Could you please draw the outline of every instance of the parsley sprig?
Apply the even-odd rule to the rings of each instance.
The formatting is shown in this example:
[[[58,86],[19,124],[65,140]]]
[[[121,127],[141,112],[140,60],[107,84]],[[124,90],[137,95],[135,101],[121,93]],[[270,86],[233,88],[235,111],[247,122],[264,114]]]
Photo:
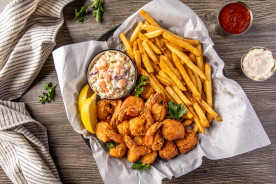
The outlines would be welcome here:
[[[93,8],[93,16],[97,22],[100,22],[102,20],[102,16],[104,12],[104,10],[102,0],[91,0],[93,3],[90,7]],[[87,20],[87,15],[92,12],[88,10],[89,7],[87,6],[83,6],[79,12],[77,11],[79,10],[75,9],[75,16],[74,21],[78,19],[79,22],[83,22]]]
[[[103,13],[104,13],[104,10],[102,4],[102,0],[91,0],[93,3],[90,7],[94,9],[93,11],[93,15],[96,21],[99,22],[101,21]]]
[[[144,165],[140,162],[134,162],[131,168],[132,169],[137,170],[141,169],[143,171],[146,169],[150,170],[151,169],[151,165],[149,164]]]
[[[118,143],[114,141],[112,142],[105,143],[105,144],[108,149],[117,147]]]
[[[136,85],[135,88],[135,96],[138,97],[139,97],[142,92],[144,91],[144,87],[142,86],[145,86],[148,82],[148,78],[149,80],[148,76],[146,76],[142,75],[140,79]]]
[[[168,103],[169,113],[170,114],[166,115],[166,118],[170,118],[173,119],[180,120],[180,119],[187,111],[187,109],[182,105],[184,104],[179,104],[179,105],[170,100]]]
[[[78,22],[83,22],[87,20],[87,12],[88,6],[86,6],[82,7],[82,9],[78,12],[76,8],[75,10],[75,16],[74,21],[78,19],[80,21]]]
[[[39,102],[43,104],[47,102],[50,102],[53,98],[54,100],[55,91],[55,87],[56,89],[57,84],[54,86],[53,87],[51,82],[46,82],[44,86],[44,89],[49,91],[47,92],[49,93],[43,92],[42,95],[44,96],[39,96],[40,100]]]

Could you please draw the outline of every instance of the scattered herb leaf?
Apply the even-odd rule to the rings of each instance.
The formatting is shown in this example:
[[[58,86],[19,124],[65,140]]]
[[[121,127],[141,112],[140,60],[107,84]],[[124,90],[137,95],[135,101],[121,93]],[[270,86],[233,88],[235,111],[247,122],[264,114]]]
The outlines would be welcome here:
[[[87,15],[87,11],[86,11],[88,8],[88,6],[86,6],[82,7],[82,9],[78,12],[76,8],[75,10],[75,16],[74,21],[78,19],[80,21],[78,22],[83,22],[87,20],[87,16],[85,15]]]
[[[135,88],[135,96],[138,97],[139,97],[142,92],[144,91],[144,87],[142,86],[145,86],[148,82],[148,78],[149,80],[148,76],[146,76],[142,75],[140,79],[136,85]]]
[[[112,148],[117,147],[118,143],[114,141],[112,142],[105,143],[107,148],[109,149]]]
[[[90,0],[94,3],[91,5],[91,8],[95,9],[93,11],[93,15],[96,21],[99,22],[101,21],[103,13],[104,13],[104,10],[102,4],[102,0]]]
[[[53,87],[51,82],[46,82],[44,86],[44,89],[49,91],[47,92],[49,93],[43,92],[42,95],[44,96],[39,96],[40,101],[39,102],[43,104],[47,102],[50,102],[53,98],[54,100],[55,91],[55,87],[56,89],[57,84],[54,86]]]
[[[187,109],[182,105],[184,104],[181,104],[177,105],[177,104],[170,100],[168,103],[169,113],[170,114],[166,115],[166,118],[170,118],[178,120],[180,120],[180,119],[187,111]]]
[[[137,170],[141,169],[143,171],[146,169],[150,170],[151,169],[151,165],[149,164],[144,165],[140,162],[134,162],[131,168],[132,169]]]

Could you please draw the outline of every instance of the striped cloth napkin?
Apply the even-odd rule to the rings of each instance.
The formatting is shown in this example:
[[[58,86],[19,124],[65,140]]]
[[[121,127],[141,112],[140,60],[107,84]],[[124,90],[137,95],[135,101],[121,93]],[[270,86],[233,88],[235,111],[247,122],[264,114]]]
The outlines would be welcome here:
[[[55,46],[55,37],[63,22],[62,8],[73,0],[15,0],[6,6],[0,16],[0,165],[4,171],[13,183],[60,183],[59,175],[52,159],[49,153],[48,141],[46,128],[38,122],[34,120],[26,110],[24,103],[10,101],[20,98],[32,83],[42,67],[47,58]]]

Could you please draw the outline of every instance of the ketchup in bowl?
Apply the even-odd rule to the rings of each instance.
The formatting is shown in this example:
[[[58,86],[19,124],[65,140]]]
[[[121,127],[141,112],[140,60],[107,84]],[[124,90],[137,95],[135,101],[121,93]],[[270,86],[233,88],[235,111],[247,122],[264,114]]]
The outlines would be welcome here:
[[[248,8],[242,3],[238,2],[234,2],[236,3],[230,3],[225,5],[221,10],[218,17],[219,23],[222,29],[226,32],[230,34],[240,34],[246,31],[250,26],[252,19],[252,14]]]

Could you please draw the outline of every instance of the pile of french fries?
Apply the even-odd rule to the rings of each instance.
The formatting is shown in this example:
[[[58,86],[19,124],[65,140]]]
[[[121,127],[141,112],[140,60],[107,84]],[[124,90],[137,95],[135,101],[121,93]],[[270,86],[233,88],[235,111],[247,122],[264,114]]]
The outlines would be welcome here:
[[[193,40],[184,38],[162,28],[148,13],[141,9],[140,14],[146,20],[143,22],[139,22],[132,34],[129,41],[123,33],[120,34],[120,38],[125,46],[125,51],[136,64],[138,73],[149,77],[149,83],[156,92],[161,93],[166,101],[171,100],[179,104],[183,104],[187,108],[187,112],[184,116],[183,126],[187,126],[195,122],[193,130],[195,132],[199,131],[205,133],[205,127],[209,127],[209,125],[213,120],[222,121],[222,118],[213,110],[212,84],[211,75],[211,66],[203,61],[202,50],[201,44],[199,40]]]

